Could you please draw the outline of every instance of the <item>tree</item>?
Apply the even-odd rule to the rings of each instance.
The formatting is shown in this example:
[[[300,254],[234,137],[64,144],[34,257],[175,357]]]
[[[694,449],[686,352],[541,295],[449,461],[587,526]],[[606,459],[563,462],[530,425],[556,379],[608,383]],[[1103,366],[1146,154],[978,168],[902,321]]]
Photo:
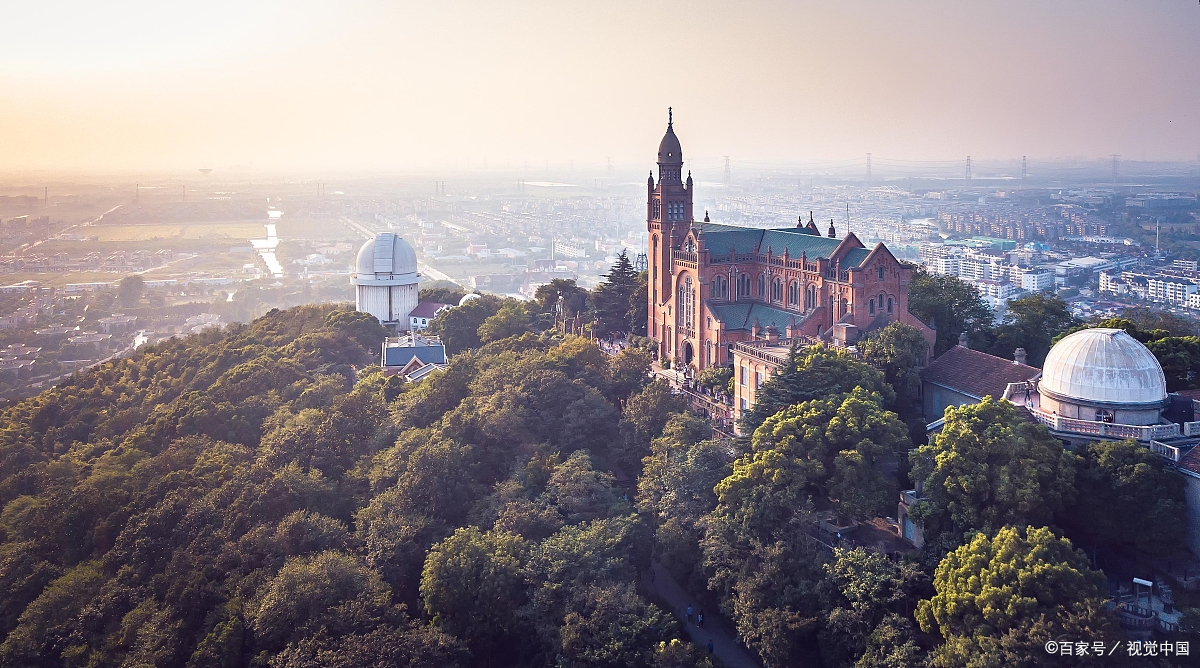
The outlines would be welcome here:
[[[933,582],[936,593],[931,599],[920,602],[916,616],[923,632],[938,632],[946,642],[934,651],[932,664],[937,667],[1011,665],[1032,666],[1061,666],[1061,659],[1042,648],[1051,639],[1119,637],[1111,616],[1103,607],[1108,585],[1102,573],[1090,570],[1086,556],[1049,529],[1004,527],[993,536],[983,532],[945,557],[937,567]]]
[[[610,363],[611,382],[607,395],[614,404],[620,404],[636,393],[642,390],[650,381],[649,371],[652,360],[650,353],[643,349],[630,347],[622,350]]]
[[[633,298],[639,288],[639,274],[629,261],[627,251],[623,249],[603,282],[598,285],[592,294],[592,299],[599,323],[599,334],[618,332],[628,333],[631,328],[630,316],[634,307]]]
[[[934,355],[939,355],[957,344],[959,336],[964,331],[969,333],[990,329],[994,319],[992,311],[983,301],[976,287],[956,277],[940,274],[930,274],[920,267],[914,267],[912,280],[909,286],[908,308],[910,312],[936,328],[936,340]]]
[[[765,420],[752,436],[753,458],[768,451],[783,454],[792,464],[788,467],[794,472],[798,495],[828,498],[838,512],[849,518],[865,519],[885,510],[894,502],[897,486],[878,468],[887,458],[895,459],[909,449],[908,430],[895,414],[882,408],[879,396],[860,387],[846,394],[803,402],[784,409]]]
[[[1038,367],[1042,365],[1056,335],[1072,328],[1080,322],[1070,312],[1068,305],[1060,297],[1043,293],[1035,293],[1022,298],[1010,300],[1007,305],[1003,324],[995,330],[995,339],[989,347],[991,354],[1008,359],[1012,358],[1016,348],[1021,347],[1025,348],[1030,365]]]
[[[122,305],[127,308],[136,307],[143,295],[145,285],[144,280],[141,275],[134,274],[122,278],[118,285],[118,298]]]
[[[1069,512],[1064,513],[1061,521],[1067,528],[1069,534],[1086,540],[1093,545],[1133,547],[1152,554],[1170,554],[1183,548],[1183,536],[1178,527],[1186,525],[1185,482],[1181,475],[1168,469],[1162,458],[1134,440],[1120,441],[1100,441],[1089,444],[1078,461],[1077,481],[1078,497]]]
[[[895,392],[897,413],[907,418],[912,417],[920,412],[921,369],[928,355],[928,344],[921,332],[912,326],[896,321],[889,324],[873,335],[859,342],[858,347],[864,361],[883,370],[885,379]]]
[[[978,531],[993,532],[1006,525],[1046,525],[1073,499],[1076,455],[1067,450],[1043,426],[1022,418],[1012,404],[986,397],[978,404],[947,408],[942,429],[928,444],[918,448],[912,458],[912,478],[923,481],[926,499],[913,514],[924,521],[927,540],[945,532],[946,547],[956,545],[965,532]]]
[[[521,537],[503,532],[480,532],[476,527],[463,527],[431,549],[425,563],[420,588],[426,612],[431,615],[435,626],[467,642],[475,656],[512,655],[519,648],[520,622],[517,613],[525,598],[521,570],[528,548]]]
[[[733,370],[731,367],[719,366],[709,366],[700,372],[697,376],[697,383],[714,391],[727,391],[730,383],[733,377]]]
[[[423,284],[419,291],[419,301],[447,304],[456,306],[467,292],[459,285],[450,281],[442,280],[437,280],[430,283]]]
[[[622,422],[628,426],[629,437],[640,447],[647,446],[653,438],[658,437],[672,415],[685,412],[688,408],[682,398],[672,393],[670,384],[660,378],[646,385],[640,392],[631,396],[627,402],[622,415]]]
[[[279,648],[293,635],[311,632],[319,625],[327,623],[326,615],[345,602],[362,597],[367,604],[380,608],[387,608],[390,598],[390,589],[379,576],[352,557],[335,551],[326,551],[311,557],[300,557],[288,561],[275,577],[265,584],[259,594],[258,604],[248,611],[248,623],[262,645],[269,648]]]
[[[481,342],[486,343],[520,335],[533,329],[532,320],[524,303],[514,299],[505,301],[497,312],[483,321],[478,330],[478,336]]]
[[[804,349],[793,347],[784,366],[767,380],[758,392],[753,408],[742,417],[741,425],[743,432],[752,433],[770,416],[789,406],[808,400],[846,393],[859,386],[880,395],[883,405],[889,406],[895,401],[895,393],[887,384],[881,372],[855,359],[850,352],[818,344]]]
[[[929,578],[912,562],[896,562],[881,553],[856,548],[852,550],[834,549],[834,562],[825,564],[825,572],[843,600],[829,612],[821,635],[822,652],[826,665],[866,667],[920,666],[923,656],[915,640],[915,629],[907,617],[911,603],[923,593]]]
[[[638,286],[630,298],[631,306],[629,316],[631,336],[646,336],[648,324],[649,271],[643,271],[638,274]]]
[[[1171,392],[1193,388],[1200,383],[1200,338],[1193,336],[1178,337],[1172,336],[1152,340],[1145,345],[1153,353],[1162,367],[1167,383],[1167,390]]]
[[[575,279],[552,279],[549,283],[539,286],[535,292],[534,299],[544,313],[550,313],[561,303],[563,315],[569,317],[587,311],[588,291],[577,285]]]
[[[500,298],[485,294],[479,299],[469,301],[464,305],[443,311],[429,324],[428,331],[432,334],[438,336],[446,347],[447,353],[454,354],[480,346],[479,329],[487,319],[499,311],[503,303]]]
[[[653,441],[650,455],[643,460],[643,474],[638,478],[638,508],[649,517],[654,528],[656,551],[660,559],[685,586],[704,588],[705,578],[701,568],[702,555],[698,544],[704,533],[699,524],[702,517],[718,505],[714,487],[732,472],[733,452],[719,441],[701,440],[703,434],[693,432],[687,423],[695,418],[679,413],[668,426],[663,436]]]

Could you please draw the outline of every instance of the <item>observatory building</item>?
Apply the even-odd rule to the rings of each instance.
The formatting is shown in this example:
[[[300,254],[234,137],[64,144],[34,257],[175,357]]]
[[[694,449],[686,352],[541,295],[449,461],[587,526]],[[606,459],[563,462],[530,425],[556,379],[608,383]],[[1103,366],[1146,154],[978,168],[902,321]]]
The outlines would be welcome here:
[[[1168,398],[1165,375],[1158,361],[1148,349],[1122,329],[1093,328],[1076,332],[1064,338],[1054,346],[1046,358],[1038,387],[1041,411],[1070,419],[1129,425],[1154,425],[1163,422],[1161,412],[1166,406]]]
[[[409,331],[409,315],[417,307],[419,278],[415,252],[411,246],[395,233],[383,232],[363,244],[359,251],[351,280],[356,292],[356,310],[374,315],[383,324],[393,326],[400,331]]]

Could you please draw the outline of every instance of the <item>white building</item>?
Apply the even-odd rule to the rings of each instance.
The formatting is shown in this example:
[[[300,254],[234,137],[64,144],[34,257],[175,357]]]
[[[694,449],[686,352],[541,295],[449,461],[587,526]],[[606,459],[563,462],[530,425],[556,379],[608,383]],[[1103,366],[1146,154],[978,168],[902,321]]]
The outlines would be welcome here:
[[[1148,277],[1147,282],[1147,298],[1182,305],[1187,303],[1188,296],[1197,292],[1197,285],[1189,280],[1179,278],[1178,277]]]
[[[974,282],[984,301],[996,311],[1002,310],[1009,299],[1015,296],[1019,291],[1015,284],[1007,280],[979,280]]]
[[[387,325],[394,325],[399,331],[407,331],[409,327],[409,315],[418,303],[418,287],[419,279],[415,253],[411,246],[395,233],[385,232],[368,241],[360,248],[351,281],[356,290],[356,310],[371,314]]]
[[[1186,306],[1191,309],[1195,309],[1200,310],[1200,292],[1196,292],[1191,294],[1187,296]]]
[[[1053,291],[1055,284],[1054,273],[1046,270],[1030,270],[1022,272],[1020,280],[1020,286],[1022,290],[1032,292]]]
[[[938,274],[954,276],[959,276],[961,272],[961,266],[962,258],[955,256],[934,257],[930,262],[932,270]]]

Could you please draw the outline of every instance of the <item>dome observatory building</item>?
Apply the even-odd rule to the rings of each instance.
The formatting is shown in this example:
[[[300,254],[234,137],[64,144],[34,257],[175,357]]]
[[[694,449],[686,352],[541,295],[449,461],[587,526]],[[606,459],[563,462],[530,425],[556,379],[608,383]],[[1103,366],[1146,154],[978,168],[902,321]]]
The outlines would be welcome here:
[[[358,252],[354,271],[351,275],[351,283],[355,286],[356,310],[374,315],[382,324],[394,327],[399,331],[407,331],[409,327],[409,315],[418,304],[418,284],[420,280],[415,252],[410,245],[395,233],[385,232],[365,242]]]

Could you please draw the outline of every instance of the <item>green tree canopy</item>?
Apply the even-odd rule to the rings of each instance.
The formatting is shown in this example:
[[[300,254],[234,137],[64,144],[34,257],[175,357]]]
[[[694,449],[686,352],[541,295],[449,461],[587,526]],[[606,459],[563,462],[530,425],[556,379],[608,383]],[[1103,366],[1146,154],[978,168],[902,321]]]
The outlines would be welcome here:
[[[809,400],[847,393],[858,387],[878,394],[886,407],[895,402],[895,392],[888,386],[882,373],[869,365],[857,360],[846,350],[818,344],[804,349],[795,348],[790,352],[786,364],[769,378],[758,391],[753,408],[742,417],[741,426],[743,432],[752,433],[769,417],[789,406]]]
[[[436,280],[429,283],[424,283],[419,291],[419,301],[441,303],[456,306],[467,292],[464,288],[451,281],[441,280]]]
[[[561,303],[564,315],[570,316],[587,311],[588,291],[577,285],[575,279],[562,279],[558,278],[539,286],[535,292],[534,299],[544,313],[550,313],[557,305]]]
[[[1042,426],[1023,418],[1012,404],[986,397],[980,404],[946,408],[942,430],[914,452],[912,459],[912,478],[924,482],[923,518],[927,540],[944,533],[947,547],[957,544],[965,532],[977,531],[993,532],[1006,525],[1047,525],[1074,497],[1076,455],[1067,450]]]
[[[501,298],[490,295],[482,295],[480,299],[472,300],[461,306],[446,310],[439,314],[428,326],[429,333],[438,336],[446,347],[447,353],[453,355],[469,349],[480,347],[481,343],[479,332],[480,328],[488,318],[498,313],[504,302]]]
[[[598,285],[592,293],[591,297],[599,323],[599,334],[607,334],[615,332],[629,333],[631,329],[631,318],[635,306],[633,298],[638,291],[639,283],[639,275],[628,259],[627,251],[623,249],[603,282]]]
[[[519,335],[533,330],[533,321],[525,303],[512,299],[507,299],[497,312],[483,321],[477,332],[479,340],[484,343],[491,342]]]
[[[987,347],[991,354],[1011,360],[1017,347],[1025,348],[1029,365],[1040,367],[1044,361],[1056,336],[1076,326],[1079,321],[1070,312],[1068,305],[1059,296],[1035,293],[1028,296],[1011,300],[1007,303],[1003,324],[995,330],[994,341]]]
[[[939,633],[946,642],[935,650],[931,664],[937,667],[1011,665],[1040,666],[1062,666],[1060,657],[1048,654],[1043,648],[1047,640],[1118,637],[1114,622],[1103,607],[1107,589],[1104,575],[1089,568],[1087,557],[1049,529],[1003,527],[993,536],[981,533],[943,558],[934,575],[935,596],[919,604],[917,618],[923,631]]]
[[[882,408],[880,396],[860,387],[846,394],[803,402],[784,409],[767,419],[753,434],[751,460],[765,452],[780,453],[790,461],[789,469],[800,487],[795,494],[829,499],[835,509],[848,518],[865,519],[885,511],[895,502],[897,487],[879,467],[887,459],[895,460],[911,447],[907,429],[895,414]],[[718,493],[734,490],[732,477],[718,485]],[[735,473],[739,465],[750,462],[744,458],[735,464]]]
[[[118,285],[118,298],[122,305],[127,308],[136,307],[144,294],[145,285],[144,280],[141,275],[134,274],[122,278]]]
[[[1185,482],[1182,476],[1168,468],[1161,457],[1135,441],[1101,441],[1089,444],[1082,452],[1076,477],[1078,493],[1076,500],[1060,521],[1079,545],[1082,539],[1093,545],[1134,547],[1151,554],[1170,554],[1183,548],[1183,533],[1178,529],[1187,523]]]
[[[896,393],[896,408],[898,413],[907,419],[920,413],[921,369],[926,361],[929,346],[921,331],[909,325],[897,321],[888,324],[876,333],[859,342],[858,347],[864,361],[882,370],[886,381]]]
[[[420,589],[426,612],[431,615],[436,626],[466,641],[477,656],[500,652],[511,654],[518,644],[521,629],[517,611],[524,602],[524,583],[521,569],[529,547],[520,536],[496,531],[480,532],[476,527],[463,527],[429,551],[422,574]]]
[[[910,312],[922,320],[935,326],[937,334],[934,356],[939,355],[957,344],[959,336],[963,331],[969,333],[991,329],[994,317],[993,313],[974,286],[956,277],[942,274],[931,274],[920,267],[914,267],[912,280],[909,287],[908,307]]]

